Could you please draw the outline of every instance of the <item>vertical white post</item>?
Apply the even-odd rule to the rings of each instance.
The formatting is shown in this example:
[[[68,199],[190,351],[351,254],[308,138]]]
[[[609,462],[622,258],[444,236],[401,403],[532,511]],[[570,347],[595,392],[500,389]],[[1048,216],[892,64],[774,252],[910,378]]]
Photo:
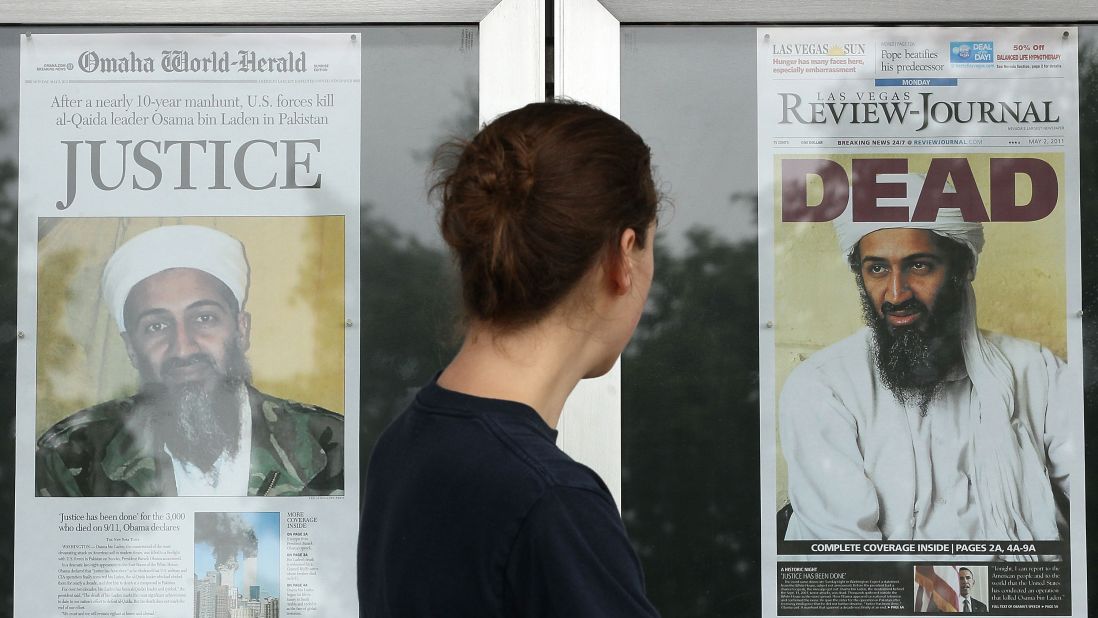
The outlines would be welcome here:
[[[556,94],[595,105],[616,116],[620,116],[620,24],[614,16],[596,0],[556,0],[554,21],[555,27],[554,81]]]
[[[507,111],[521,107],[532,102],[545,100],[545,9],[543,0],[502,0],[479,24],[479,99],[481,124]]]
[[[592,104],[616,116],[620,115],[620,28],[618,20],[596,0],[556,0],[554,20],[554,79],[556,95]],[[621,364],[619,360],[605,377],[582,381],[567,402],[558,429],[558,443],[570,456],[593,469],[602,477],[620,508],[622,502],[621,489]]]

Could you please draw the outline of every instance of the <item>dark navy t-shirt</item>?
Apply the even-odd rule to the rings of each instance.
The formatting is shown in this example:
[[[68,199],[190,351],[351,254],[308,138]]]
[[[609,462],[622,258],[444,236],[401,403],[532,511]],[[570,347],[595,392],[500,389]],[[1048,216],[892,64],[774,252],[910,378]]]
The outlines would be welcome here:
[[[373,453],[368,471],[358,557],[360,602],[364,618],[482,618],[503,617],[630,618],[659,616],[645,596],[642,572],[609,491],[595,472],[571,459],[555,445],[556,433],[529,406],[515,402],[481,398],[450,391],[432,383],[420,391],[408,409],[383,433]]]

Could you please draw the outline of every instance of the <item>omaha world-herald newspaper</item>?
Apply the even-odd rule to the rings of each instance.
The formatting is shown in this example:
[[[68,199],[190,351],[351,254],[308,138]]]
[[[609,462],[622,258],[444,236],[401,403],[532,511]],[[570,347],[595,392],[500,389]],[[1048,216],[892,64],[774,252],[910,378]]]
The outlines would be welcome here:
[[[18,345],[15,616],[203,618],[357,616],[354,543],[358,508],[359,137],[361,36],[349,33],[279,34],[24,34],[21,44]]]
[[[767,615],[905,615],[964,612],[1010,615],[1087,615],[1083,469],[1079,245],[1077,35],[1073,28],[1039,28],[761,28],[758,33],[761,330],[763,595]]]

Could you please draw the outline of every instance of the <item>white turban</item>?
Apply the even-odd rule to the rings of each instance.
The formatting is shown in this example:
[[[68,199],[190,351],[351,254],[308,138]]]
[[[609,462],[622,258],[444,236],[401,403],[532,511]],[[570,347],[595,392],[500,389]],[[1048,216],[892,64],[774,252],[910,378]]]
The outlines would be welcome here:
[[[986,537],[990,539],[1018,540],[1057,539],[1054,501],[1044,468],[1043,447],[1015,417],[1015,387],[1012,367],[1002,352],[981,334],[976,321],[976,301],[971,282],[966,280],[963,287],[961,346],[966,369],[973,386],[972,403],[974,426],[971,438],[975,467],[975,483]],[[957,242],[968,248],[973,258],[973,278],[977,259],[984,245],[983,226],[978,222],[965,222],[958,208],[941,208],[934,222],[854,222],[850,206],[833,223],[843,255],[847,259],[864,235],[884,229],[923,229]],[[881,182],[904,182],[907,186],[906,198],[880,199],[880,205],[906,205],[912,213],[925,179],[919,174],[883,175],[878,176]]]
[[[124,307],[131,290],[144,279],[163,271],[175,268],[190,268],[208,273],[226,285],[237,301],[239,309],[243,309],[249,281],[249,268],[242,243],[228,234],[206,227],[190,225],[172,225],[152,229],[136,236],[119,247],[107,262],[101,280],[102,293],[121,332],[125,332]]]
[[[984,245],[983,227],[981,223],[965,221],[959,208],[943,208],[938,211],[936,220],[932,222],[875,222],[854,222],[852,213],[853,209],[849,205],[833,223],[844,257],[849,257],[861,238],[870,233],[878,230],[903,228],[928,230],[966,246],[972,254],[974,268]],[[881,183],[895,182],[907,184],[906,198],[886,198],[878,200],[881,206],[908,206],[909,215],[913,212],[925,180],[924,176],[917,174],[881,174],[877,176]]]

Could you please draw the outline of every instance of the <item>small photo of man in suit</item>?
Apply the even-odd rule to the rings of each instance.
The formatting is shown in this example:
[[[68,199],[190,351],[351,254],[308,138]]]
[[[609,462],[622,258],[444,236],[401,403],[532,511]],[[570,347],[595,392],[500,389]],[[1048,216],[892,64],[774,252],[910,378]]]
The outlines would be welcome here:
[[[961,613],[981,613],[985,614],[988,612],[987,605],[971,596],[976,582],[973,570],[968,567],[962,567],[958,569],[960,597],[960,609]]]

